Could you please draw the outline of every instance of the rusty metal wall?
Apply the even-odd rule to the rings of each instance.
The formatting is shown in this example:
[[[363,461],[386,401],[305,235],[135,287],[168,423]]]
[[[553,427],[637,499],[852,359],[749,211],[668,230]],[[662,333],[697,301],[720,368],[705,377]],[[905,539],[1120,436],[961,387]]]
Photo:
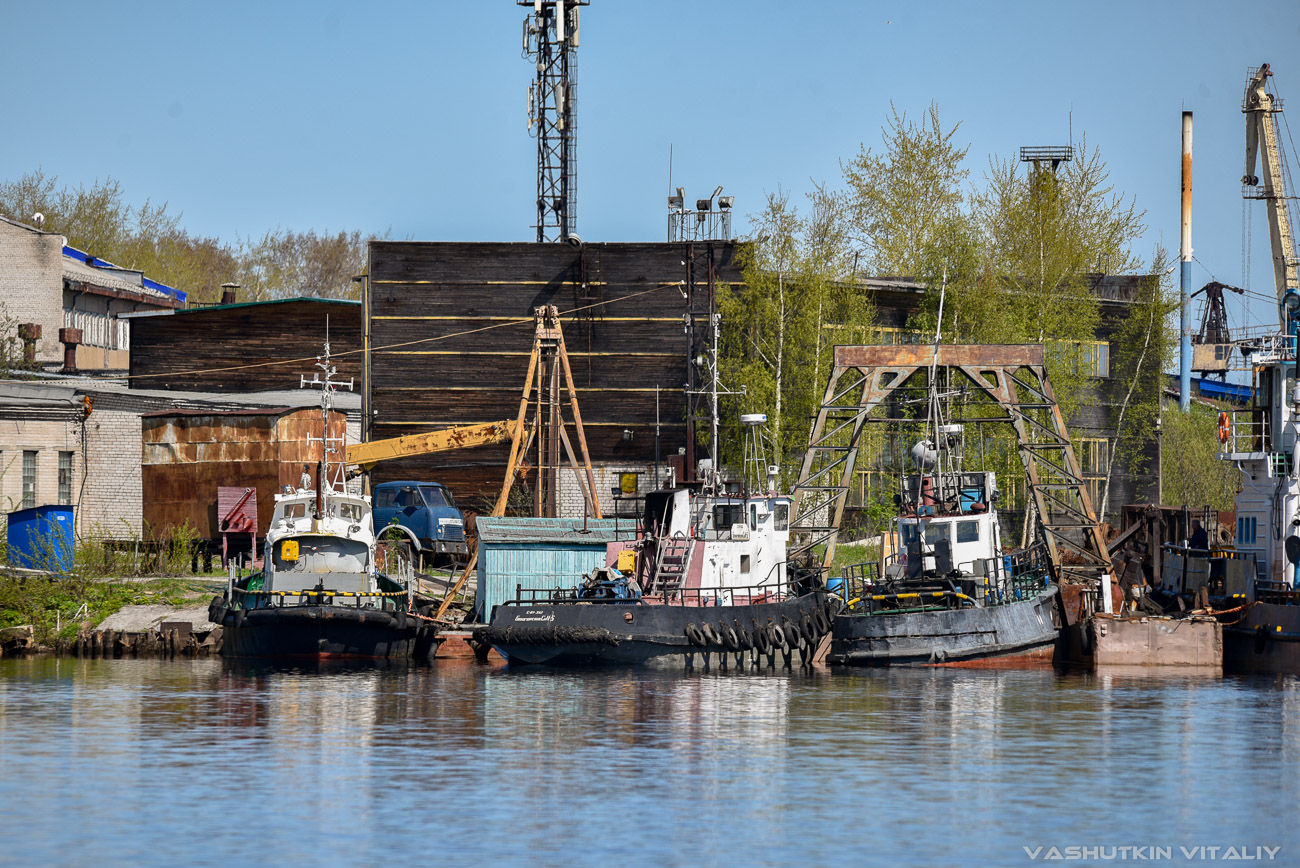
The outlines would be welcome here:
[[[202,539],[219,538],[216,510],[218,486],[256,487],[260,536],[266,534],[276,493],[283,485],[297,485],[305,463],[314,477],[321,444],[308,442],[308,436],[321,438],[320,409],[308,408],[296,410],[284,409],[217,413],[181,411],[146,414],[141,418],[143,518],[150,532],[159,537],[188,520]],[[342,437],[346,426],[346,415],[335,411],[330,418],[330,437]]]

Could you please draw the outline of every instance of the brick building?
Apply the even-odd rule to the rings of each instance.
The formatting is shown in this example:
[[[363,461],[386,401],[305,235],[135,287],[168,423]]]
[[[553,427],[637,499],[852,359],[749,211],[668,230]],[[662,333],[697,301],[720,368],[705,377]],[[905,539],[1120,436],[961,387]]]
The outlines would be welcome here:
[[[186,293],[148,279],[142,272],[119,267],[71,247],[62,236],[0,216],[0,302],[3,312],[19,324],[32,324],[40,329],[33,348],[36,363],[47,369],[62,369],[65,361],[65,337],[75,346],[75,366],[83,372],[122,372],[129,367],[130,339],[129,325],[120,315],[147,310],[172,310],[185,305]]]
[[[74,506],[78,537],[128,538],[166,532],[166,528],[146,528],[142,520],[142,414],[179,409],[220,413],[260,408],[311,407],[319,404],[319,392],[308,390],[237,395],[128,389],[122,382],[77,378],[54,378],[41,381],[0,381],[0,514],[34,505],[65,504]],[[347,415],[348,440],[355,442],[360,432],[360,397],[340,392],[336,406]],[[237,469],[232,469],[231,484],[238,484]],[[195,492],[196,500],[208,497],[204,492]]]

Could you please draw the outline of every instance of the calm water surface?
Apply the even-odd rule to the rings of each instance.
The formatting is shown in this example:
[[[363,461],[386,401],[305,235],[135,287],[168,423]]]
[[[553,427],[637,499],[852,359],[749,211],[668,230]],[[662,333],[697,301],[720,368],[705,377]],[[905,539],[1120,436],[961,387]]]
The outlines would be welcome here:
[[[24,865],[243,864],[265,863],[502,865],[1032,865],[1025,848],[1163,846],[1173,849],[1167,864],[1204,864],[1208,850],[1185,858],[1179,847],[1281,847],[1272,864],[1300,866],[1300,682],[1295,679],[914,670],[791,673],[555,672],[442,661],[431,667],[266,668],[216,661],[0,660],[0,863]]]

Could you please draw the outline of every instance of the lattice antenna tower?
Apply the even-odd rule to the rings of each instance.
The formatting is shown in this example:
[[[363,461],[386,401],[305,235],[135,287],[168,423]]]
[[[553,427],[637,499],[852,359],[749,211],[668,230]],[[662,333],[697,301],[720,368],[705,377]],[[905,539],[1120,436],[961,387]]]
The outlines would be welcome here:
[[[577,180],[576,165],[576,97],[574,77],[579,36],[579,8],[588,5],[589,0],[516,0],[517,5],[532,8],[523,23],[523,56],[535,65],[535,79],[528,87],[528,129],[537,139],[537,241],[568,241],[575,237]]]

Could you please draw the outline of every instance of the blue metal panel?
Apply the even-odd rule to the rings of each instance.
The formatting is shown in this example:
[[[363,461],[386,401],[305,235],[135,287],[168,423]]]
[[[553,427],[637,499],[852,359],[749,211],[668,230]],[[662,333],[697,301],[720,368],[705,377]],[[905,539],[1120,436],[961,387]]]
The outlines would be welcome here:
[[[478,573],[478,599],[485,620],[489,619],[493,607],[518,596],[518,588],[571,589],[579,585],[583,576],[592,570],[605,565],[605,545],[579,546],[513,543],[506,545],[481,545]]]

